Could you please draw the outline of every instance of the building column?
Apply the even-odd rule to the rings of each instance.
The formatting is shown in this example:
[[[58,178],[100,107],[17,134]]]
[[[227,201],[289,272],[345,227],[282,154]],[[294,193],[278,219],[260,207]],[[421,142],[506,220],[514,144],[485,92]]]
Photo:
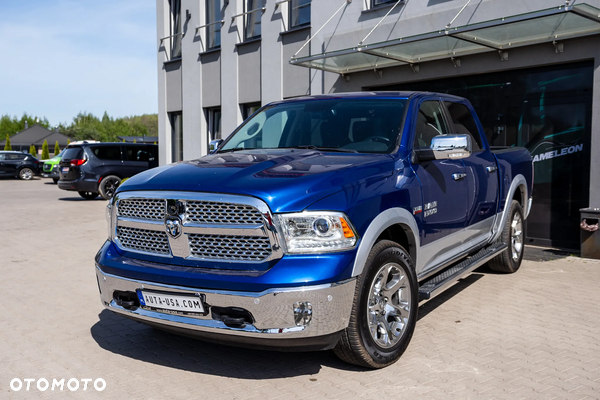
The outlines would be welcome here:
[[[595,61],[593,77],[593,89],[592,112],[591,138],[590,161],[590,182],[589,207],[600,207],[600,120],[600,49],[596,47],[595,52]]]
[[[243,12],[243,6],[241,0],[231,0],[225,9],[224,16],[225,23],[222,28],[221,35],[221,106],[222,118],[221,123],[222,135],[225,139],[242,121],[242,117],[239,105],[238,86],[238,57],[236,45],[242,40],[243,36],[243,17],[238,17],[232,22],[230,17]]]
[[[168,35],[169,29],[169,25],[170,13],[168,0],[156,0],[157,8],[157,38],[156,42],[157,54],[158,88],[158,107],[159,165],[165,165],[171,163],[171,127],[166,108],[167,104],[167,88],[166,71],[163,63],[168,60],[167,56],[168,46],[161,46],[160,39]]]

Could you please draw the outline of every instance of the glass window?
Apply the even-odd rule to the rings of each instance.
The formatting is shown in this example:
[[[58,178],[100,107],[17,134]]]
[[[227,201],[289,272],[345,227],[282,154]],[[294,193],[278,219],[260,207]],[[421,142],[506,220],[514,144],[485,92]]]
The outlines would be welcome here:
[[[5,154],[0,154],[0,161],[5,160]]]
[[[181,0],[170,0],[170,12],[171,16],[170,25],[171,45],[171,59],[177,58],[181,57],[181,45],[182,35],[179,33],[182,33],[181,8]]]
[[[444,119],[441,104],[437,101],[427,101],[421,104],[417,118],[415,129],[415,135],[414,148],[430,148],[431,142],[433,137],[444,134],[447,134],[449,130]]]
[[[207,34],[206,41],[208,49],[218,48],[221,44],[221,24],[216,22],[222,20],[221,13],[221,0],[206,0],[206,24],[212,24],[207,27]]]
[[[26,156],[25,154],[6,154],[5,160],[9,161],[24,160]]]
[[[374,7],[384,4],[389,3],[395,3],[398,1],[396,0],[371,0],[371,6]]]
[[[172,132],[172,162],[183,161],[183,136],[182,115],[181,111],[174,113],[170,113],[170,117]]]
[[[452,133],[461,134],[469,134],[472,139],[472,146],[474,151],[481,150],[482,146],[480,134],[476,123],[468,107],[461,103],[445,102],[447,108],[452,119],[453,125]]]
[[[208,138],[209,142],[213,140],[220,139],[222,138],[221,125],[221,108],[210,108],[206,110],[206,115],[208,126],[208,131],[209,133]]]
[[[261,36],[261,21],[262,11],[259,10],[245,15],[244,18],[244,36],[245,40],[257,38]],[[264,5],[264,0],[244,0],[244,12],[246,13],[250,11],[262,8]]]
[[[310,24],[311,18],[311,0],[290,0],[289,5],[289,27],[292,28],[296,27]]]
[[[82,147],[68,147],[62,157],[63,160],[66,160],[77,159],[83,156],[83,151]]]
[[[261,107],[260,103],[252,103],[248,104],[243,104],[241,108],[242,108],[242,116],[245,121],[248,118],[257,111]]]
[[[120,146],[95,146],[91,148],[94,155],[98,158],[104,160],[115,160],[113,161],[121,160],[121,151]]]
[[[311,148],[345,152],[388,153],[396,148],[399,137],[400,124],[403,117],[406,99],[351,99],[327,99],[284,103],[265,108],[246,121],[227,141],[222,151],[237,149],[294,148]]]
[[[152,156],[145,146],[135,146],[127,145],[123,146],[124,150],[124,161],[138,161],[145,162],[149,161]]]

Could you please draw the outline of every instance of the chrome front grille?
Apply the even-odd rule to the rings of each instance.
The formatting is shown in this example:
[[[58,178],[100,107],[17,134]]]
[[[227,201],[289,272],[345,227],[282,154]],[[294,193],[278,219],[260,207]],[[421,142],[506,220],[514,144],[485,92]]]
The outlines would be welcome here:
[[[145,199],[134,198],[130,199],[125,199],[119,200],[117,204],[118,216],[140,219],[159,221],[163,220],[165,216],[166,204],[165,199]]]
[[[187,221],[202,224],[263,224],[262,215],[257,209],[251,206],[242,204],[231,204],[219,202],[199,201],[187,201],[186,208]]]
[[[251,261],[263,261],[271,255],[271,245],[268,237],[238,236],[224,235],[189,234],[189,243],[191,256],[195,258],[208,259],[232,260]]]
[[[171,253],[169,245],[169,240],[166,232],[147,229],[143,229],[120,226],[118,226],[116,237],[123,248],[131,250],[164,255],[170,255]]]
[[[273,217],[265,203],[253,197],[203,193],[181,192],[157,192],[123,192],[116,195],[114,201],[113,220],[116,227],[115,234],[117,245],[123,249],[155,255],[195,260],[257,262],[262,262],[280,258],[283,254],[279,236],[273,222]],[[167,214],[167,209],[174,210],[174,214]]]

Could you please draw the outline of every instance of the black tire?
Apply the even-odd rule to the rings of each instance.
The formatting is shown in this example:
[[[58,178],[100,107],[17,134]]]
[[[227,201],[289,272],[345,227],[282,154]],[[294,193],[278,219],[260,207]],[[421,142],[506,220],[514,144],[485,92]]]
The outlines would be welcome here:
[[[96,192],[80,191],[78,192],[81,197],[88,200],[92,200],[98,197],[99,193]]]
[[[33,179],[34,173],[34,172],[31,168],[25,167],[21,169],[20,169],[18,173],[18,178],[22,180],[29,180]]]
[[[54,183],[57,184],[59,180],[59,178],[52,178]]]
[[[100,195],[106,200],[110,200],[114,195],[117,189],[121,182],[121,178],[113,175],[105,176],[100,183],[99,187]]]
[[[368,368],[383,368],[397,361],[406,349],[412,337],[417,320],[418,308],[418,284],[412,261],[405,249],[397,243],[384,239],[374,245],[367,259],[363,273],[358,278],[349,325],[344,331],[333,352],[343,361]],[[377,313],[385,311],[383,318]],[[381,285],[385,277],[385,284]],[[400,314],[394,314],[401,310]]]
[[[522,207],[518,201],[512,200],[507,218],[499,241],[509,244],[507,249],[497,256],[488,262],[488,268],[493,271],[503,273],[515,273],[519,268],[522,261],[524,250],[524,228]]]

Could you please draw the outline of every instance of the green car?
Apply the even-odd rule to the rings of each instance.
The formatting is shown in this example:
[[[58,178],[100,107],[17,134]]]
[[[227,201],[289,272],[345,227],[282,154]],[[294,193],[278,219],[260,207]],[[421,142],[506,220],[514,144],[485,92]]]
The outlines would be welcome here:
[[[42,175],[44,177],[53,179],[54,183],[57,183],[60,177],[59,174],[59,164],[64,153],[66,149],[63,149],[58,155],[44,162],[43,166]]]

